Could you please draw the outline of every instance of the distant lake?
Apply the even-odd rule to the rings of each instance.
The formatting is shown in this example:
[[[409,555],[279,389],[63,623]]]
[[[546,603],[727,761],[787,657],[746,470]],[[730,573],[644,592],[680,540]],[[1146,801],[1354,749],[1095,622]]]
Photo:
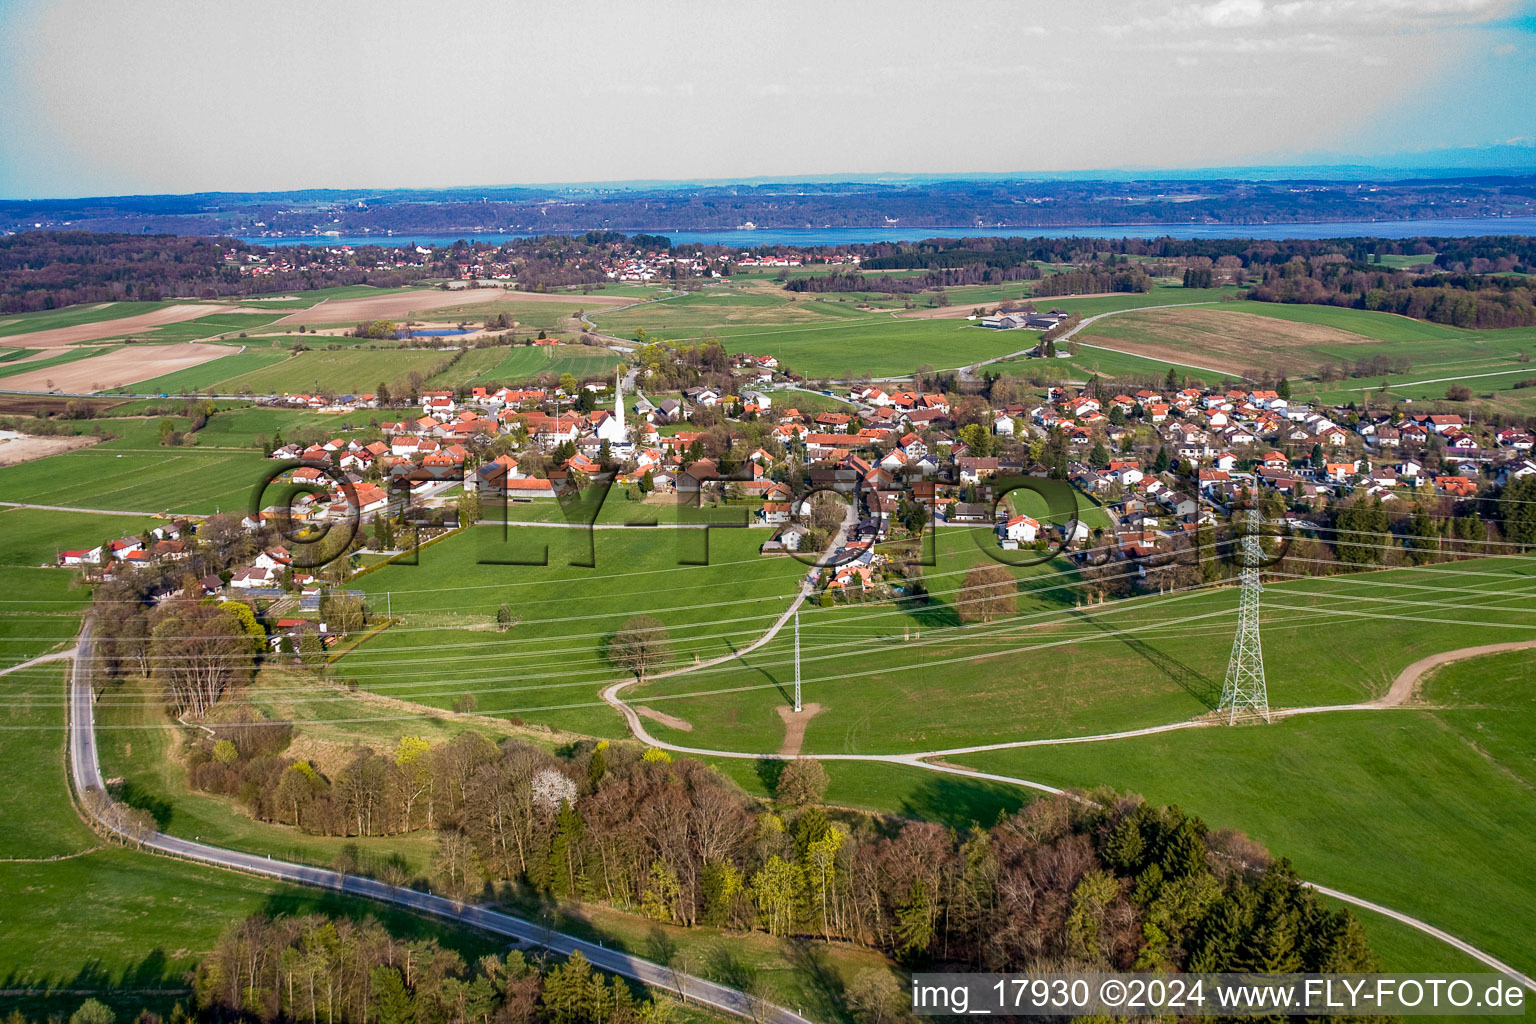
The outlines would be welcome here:
[[[1465,237],[1484,235],[1536,235],[1536,216],[1526,217],[1257,224],[1072,225],[1048,227],[907,227],[798,229],[778,228],[717,231],[668,231],[662,228],[618,229],[630,234],[642,232],[667,236],[675,244],[712,244],[748,248],[767,245],[827,246],[890,241],[913,241],[934,237],[1045,237],[1140,238],[1171,237],[1181,239],[1229,238],[1286,239],[1357,237],[1403,238],[1420,236]],[[361,235],[282,237],[245,236],[243,240],[258,245],[407,245],[420,244],[446,246],[461,239],[497,243],[529,237],[531,233],[478,232],[465,234]]]
[[[473,329],[422,329],[408,332],[399,332],[396,337],[407,338],[430,337],[444,337],[455,336],[473,333]]]

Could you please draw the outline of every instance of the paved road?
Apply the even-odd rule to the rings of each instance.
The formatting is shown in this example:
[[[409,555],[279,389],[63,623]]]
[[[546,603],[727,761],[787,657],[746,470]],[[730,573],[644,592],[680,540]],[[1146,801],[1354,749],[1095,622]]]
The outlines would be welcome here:
[[[374,880],[221,848],[156,832],[141,846],[174,857],[387,902],[545,948],[564,956],[580,951],[595,967],[702,1004],[765,1024],[813,1024],[807,1017],[752,997],[740,991],[501,912]],[[104,788],[95,741],[92,691],[79,666],[90,661],[91,639],[87,625],[76,649],[77,656],[71,679],[69,703],[69,758],[76,789]]]
[[[915,767],[939,773],[1018,786],[1054,795],[1068,794],[1066,790],[1027,779],[986,772],[933,760],[947,756],[1015,748],[1101,742],[1218,725],[1214,720],[1193,720],[1119,732],[1076,737],[1048,738],[899,754],[838,754],[788,755],[689,747],[658,739],[650,734],[636,712],[619,695],[636,681],[627,679],[604,688],[602,698],[624,716],[633,735],[646,744],[679,753],[697,756],[761,760],[785,760],[803,756],[824,760],[863,761]],[[1274,718],[1335,711],[1368,711],[1400,706],[1411,697],[1415,684],[1430,669],[1449,662],[1491,653],[1536,647],[1536,640],[1468,648],[1431,656],[1410,665],[1400,673],[1386,695],[1374,701],[1357,704],[1288,709],[1274,713]],[[1510,976],[1531,991],[1536,991],[1536,979],[1432,924],[1368,900],[1326,886],[1304,882],[1319,893],[1383,915],[1437,938],[1497,971]],[[765,635],[738,653],[651,677],[657,679],[691,672],[728,662],[759,648],[779,632],[807,596],[806,587]]]

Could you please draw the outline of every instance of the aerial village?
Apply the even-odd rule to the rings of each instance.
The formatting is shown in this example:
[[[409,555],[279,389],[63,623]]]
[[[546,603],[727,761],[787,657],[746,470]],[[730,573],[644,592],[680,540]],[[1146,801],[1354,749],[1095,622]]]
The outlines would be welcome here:
[[[1320,408],[1288,397],[1289,387],[1194,387],[1169,379],[1158,388],[1095,380],[1042,388],[1034,401],[994,401],[992,396],[1023,393],[988,380],[904,390],[871,382],[813,389],[770,356],[740,353],[697,383],[673,388],[686,367],[658,382],[640,370],[573,384],[427,391],[380,409],[376,396],[282,396],[269,401],[370,416],[368,424],[304,442],[273,439],[268,453],[295,497],[242,515],[239,528],[266,540],[300,524],[353,520],[361,524],[355,546],[391,551],[395,526],[455,529],[464,515],[517,518],[516,506],[567,499],[602,481],[616,500],[732,507],[746,527],[763,530],[762,555],[823,557],[813,583],[836,599],[879,597],[892,578],[891,543],[950,526],[991,528],[1000,551],[1027,547],[1136,560],[1189,545],[1200,528],[1226,522],[1239,502],[1257,497],[1290,528],[1328,538],[1341,509],[1361,501],[1404,516],[1417,505],[1434,505],[1438,516],[1477,523],[1480,493],[1536,471],[1532,434],[1523,430],[1403,406]],[[206,592],[317,602],[326,580],[294,566],[284,545],[272,542],[241,563],[195,582]],[[195,519],[86,550],[60,552],[58,562],[110,573],[113,566],[185,557]],[[1057,521],[1014,504],[1001,480],[1034,477],[1068,481],[1082,513]]]

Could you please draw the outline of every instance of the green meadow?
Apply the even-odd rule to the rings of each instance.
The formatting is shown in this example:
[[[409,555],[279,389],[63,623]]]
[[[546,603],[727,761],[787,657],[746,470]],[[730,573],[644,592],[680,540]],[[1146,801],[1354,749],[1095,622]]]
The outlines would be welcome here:
[[[333,663],[332,672],[377,693],[446,708],[462,693],[474,693],[481,713],[512,715],[558,728],[600,735],[622,735],[622,720],[597,698],[600,685],[625,674],[605,661],[601,652],[608,637],[633,615],[648,615],[660,619],[671,635],[674,666],[725,654],[752,642],[783,612],[804,566],[791,558],[762,558],[756,551],[768,534],[760,530],[581,530],[481,525],[419,551],[419,565],[392,564],[356,578],[351,585],[366,591],[374,611],[391,611],[399,623]],[[497,631],[494,616],[504,602],[516,620],[506,632]]]
[[[259,330],[275,321],[281,314],[275,313],[268,315],[249,313],[218,313],[162,326],[136,333],[138,340],[156,343],[186,342]]]
[[[1113,786],[1138,792],[1157,803],[1175,803],[1217,825],[1239,829],[1292,858],[1303,876],[1409,913],[1461,936],[1528,973],[1536,968],[1529,932],[1536,905],[1530,879],[1536,876],[1536,708],[1530,697],[1536,682],[1536,659],[1527,651],[1482,657],[1444,666],[1422,684],[1421,704],[1409,708],[1299,716],[1264,726],[1198,729],[1108,742],[988,752],[952,758],[982,770],[1059,786]],[[1486,630],[1462,637],[1464,643],[1490,640]],[[1350,642],[1356,648],[1371,642],[1363,636]],[[1267,657],[1267,668],[1283,663],[1279,657]]]
[[[173,395],[184,392],[194,393],[212,390],[225,391],[219,385],[226,380],[269,367],[287,358],[288,353],[266,349],[248,349],[242,352],[231,348],[228,353],[215,360],[129,385],[116,390],[134,394],[162,394]]]
[[[650,338],[695,341],[716,337],[730,350],[774,355],[794,371],[809,377],[906,374],[923,365],[947,370],[1031,347],[1039,338],[1033,331],[995,332],[978,327],[961,317],[935,318],[896,315],[895,309],[859,309],[864,302],[890,300],[889,296],[846,294],[815,296],[778,291],[719,288],[609,313],[591,314],[602,330],[619,336],[635,337],[642,328]],[[1034,301],[1042,308],[1061,308],[1085,314],[1171,302],[1208,301],[1228,291],[1159,287],[1148,293],[1083,298],[1045,297]],[[957,288],[948,293],[949,302],[963,306],[1000,301],[1007,289],[978,286],[974,294]]]
[[[261,455],[255,452],[188,447],[123,450],[106,444],[15,466],[0,467],[0,492],[8,501],[153,514],[210,514],[216,511],[246,512],[252,489],[268,470]]]
[[[568,372],[580,380],[596,376],[610,376],[622,358],[610,349],[585,345],[518,346],[471,349],[455,364],[429,381],[432,386],[449,387],[515,383],[547,376],[558,377]]]
[[[986,624],[961,625],[952,601],[968,562],[940,551],[928,585],[933,599],[924,605],[857,604],[808,609],[800,614],[804,697],[823,706],[805,729],[805,752],[898,753],[1040,738],[1083,736],[1194,719],[1212,713],[1219,700],[1236,614],[1238,591],[1229,586],[1079,608],[1069,575],[1050,565],[1022,571],[1018,615]],[[1536,629],[1536,560],[1508,557],[1325,578],[1278,579],[1266,584],[1263,618],[1270,701],[1276,708],[1353,703],[1381,695],[1402,668],[1427,654],[1467,646],[1469,634],[1484,642],[1530,637]],[[634,701],[650,704],[693,725],[689,733],[656,725],[657,735],[686,745],[751,751],[777,749],[784,731],[774,707],[785,703],[793,671],[792,639],[783,634],[736,665],[648,683],[634,692]]]
[[[429,378],[451,357],[451,353],[412,349],[313,349],[296,353],[283,360],[218,381],[218,389],[226,394],[247,390],[256,394],[288,394],[327,390],[339,393],[375,391],[381,382],[394,386],[399,383],[403,392],[405,379],[413,371]]]

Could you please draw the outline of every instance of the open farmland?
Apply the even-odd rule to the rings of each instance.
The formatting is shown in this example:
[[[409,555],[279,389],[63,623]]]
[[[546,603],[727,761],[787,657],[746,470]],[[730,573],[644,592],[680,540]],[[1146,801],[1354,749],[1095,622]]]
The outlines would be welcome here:
[[[149,329],[196,319],[220,312],[252,312],[224,306],[191,303],[161,304],[122,303],[110,305],[100,312],[111,312],[114,306],[152,306],[149,311],[97,320],[76,319],[68,325],[41,329],[26,329],[24,342],[27,347],[56,348],[99,339],[117,339],[140,336]]]
[[[0,314],[0,339],[16,335],[46,332],[68,328],[88,327],[106,322],[151,315],[173,304],[166,302],[126,302],[85,303],[57,309],[26,313]],[[211,312],[206,306],[201,312]]]
[[[514,316],[518,308],[525,303],[568,305],[571,309],[623,304],[634,300],[619,296],[536,293],[504,289],[408,289],[365,297],[326,299],[310,307],[290,314],[277,322],[282,327],[296,327],[300,325],[348,324],[375,319],[403,320],[409,318],[453,319],[460,309],[472,307],[479,309],[489,304]]]
[[[1408,912],[1466,938],[1529,973],[1536,965],[1529,937],[1536,901],[1528,882],[1536,871],[1536,813],[1531,800],[1536,723],[1530,697],[1536,678],[1536,659],[1527,651],[1474,658],[1440,668],[1422,684],[1422,707],[1295,717],[1264,728],[1201,729],[1082,745],[1018,749],[956,756],[952,759],[975,768],[1060,786],[1115,786],[1201,814],[1209,822],[1237,828],[1292,858],[1302,875]],[[1368,834],[1375,856],[1361,858],[1352,840]]]
[[[599,684],[624,675],[600,656],[607,637],[633,615],[653,615],[669,629],[678,664],[728,653],[760,635],[784,609],[804,566],[792,559],[757,556],[766,531],[746,529],[708,531],[708,565],[681,565],[680,559],[703,557],[704,531],[515,529],[485,524],[421,550],[419,565],[392,564],[356,579],[374,607],[389,610],[402,622],[335,662],[334,671],[382,694],[446,708],[460,693],[475,693],[481,712],[516,714],[531,721],[601,735],[622,735],[622,720],[597,699]],[[510,607],[516,623],[505,634],[495,629],[495,615],[502,602]],[[592,569],[569,564],[591,556]],[[549,565],[514,564],[546,557]]]
[[[1522,378],[1536,376],[1528,362],[1536,352],[1536,329],[1466,330],[1382,313],[1327,306],[1240,302],[1214,305],[1134,311],[1100,320],[1084,328],[1075,339],[1081,343],[1077,362],[1112,351],[1144,358],[1193,364],[1237,375],[1248,369],[1290,376],[1296,393],[1308,395],[1310,388],[1333,400],[1387,384],[1390,397],[1443,398],[1447,383],[1464,381],[1478,390],[1506,390]],[[1344,367],[1380,356],[1409,363],[1410,372],[1342,380],[1317,386],[1307,380],[1325,366]]]
[[[334,350],[314,349],[295,353],[281,361],[216,382],[217,389],[224,393],[236,393],[247,390],[255,394],[279,394],[329,390],[337,393],[354,392],[373,392],[382,381],[392,388],[405,382],[410,373],[419,373],[425,378],[434,375],[452,358],[451,353],[422,349],[348,348]]]
[[[218,510],[245,512],[248,508],[252,489],[266,472],[263,456],[253,451],[203,450],[193,447],[124,450],[107,445],[98,446],[16,466],[0,468],[0,493],[12,502],[145,513],[210,514]]]
[[[232,346],[203,345],[198,347],[226,351],[219,359],[135,382],[131,387],[124,387],[119,390],[139,394],[176,394],[181,392],[222,391],[219,385],[223,381],[271,366],[289,357],[289,352],[264,348],[249,348],[244,351]]]
[[[1039,341],[1036,331],[988,331],[964,320],[971,307],[950,307],[950,316],[932,317],[920,308],[913,311],[859,309],[859,295],[810,296],[769,290],[712,289],[592,317],[604,333],[633,339],[642,328],[648,337],[692,342],[717,337],[728,350],[774,355],[795,372],[811,377],[895,376],[910,373],[920,365],[949,369],[1027,349]],[[1037,306],[1092,313],[1178,301],[1207,301],[1225,294],[1220,290],[1156,288],[1150,293],[1095,297],[1045,297],[1036,301]]]
[[[1373,344],[1372,339],[1326,325],[1260,318],[1223,307],[1194,306],[1129,312],[1090,324],[1075,337],[1080,345],[1108,345],[1148,358],[1199,365],[1236,375],[1251,369],[1294,374],[1332,356],[1323,354],[1343,347]]]
[[[138,335],[138,339],[159,344],[200,340],[221,337],[232,337],[244,332],[258,331],[278,318],[278,314],[269,312],[253,312],[247,308],[237,312],[218,313],[151,329]]]
[[[1047,589],[1072,577],[1047,577],[1042,566],[1023,580],[1019,616],[985,625],[960,626],[948,599],[917,608],[859,604],[802,611],[802,671],[807,699],[823,705],[804,733],[806,752],[890,753],[1116,731],[1196,718],[1216,708],[1230,648],[1238,594],[1230,586],[1077,609],[1070,591]],[[1263,623],[1270,703],[1276,707],[1348,703],[1379,697],[1402,667],[1427,654],[1464,646],[1469,631],[1503,640],[1536,636],[1536,563],[1522,558],[1488,560],[1329,578],[1281,580],[1266,585]],[[724,749],[776,749],[784,731],[773,707],[783,703],[793,661],[788,638],[780,637],[729,671],[708,671],[646,684],[633,697],[692,723],[689,734],[656,731],[673,742]],[[941,552],[928,587],[938,593],[950,565]],[[1336,633],[1339,643],[1319,641]]]
[[[457,363],[428,382],[431,386],[449,387],[528,381],[545,375],[558,376],[569,372],[579,380],[598,375],[610,375],[622,358],[607,348],[580,345],[520,346],[502,346],[469,350]]]
[[[67,393],[78,393],[104,391],[166,374],[184,371],[232,354],[235,350],[224,346],[185,343],[165,345],[126,345],[105,353],[6,377],[6,386],[20,390],[57,390]]]

